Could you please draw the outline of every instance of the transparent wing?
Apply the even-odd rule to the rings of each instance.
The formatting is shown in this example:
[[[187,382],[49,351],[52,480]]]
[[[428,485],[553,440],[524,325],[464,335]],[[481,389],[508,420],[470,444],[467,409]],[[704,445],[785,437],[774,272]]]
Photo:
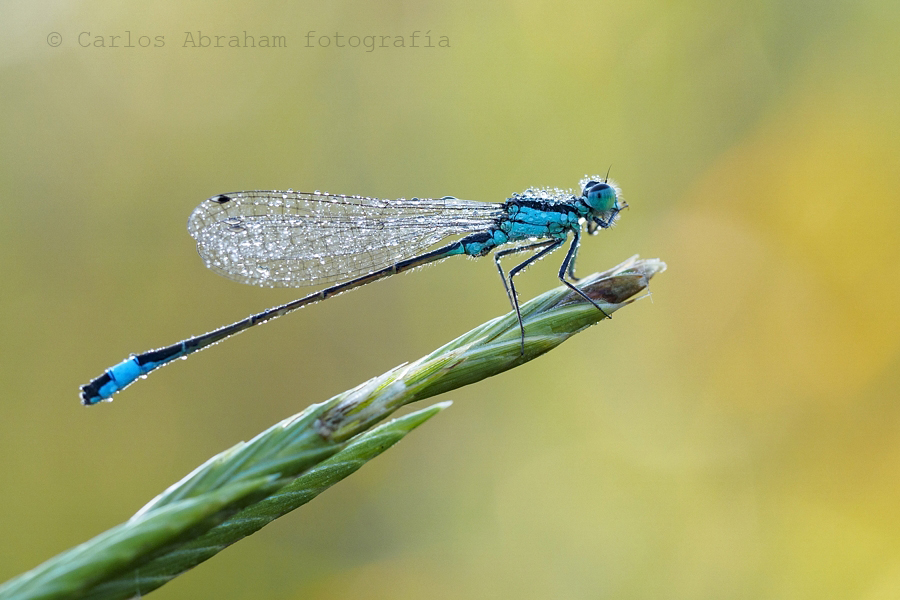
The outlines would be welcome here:
[[[502,204],[475,202],[453,198],[389,200],[322,193],[303,193],[290,191],[248,191],[216,196],[205,201],[194,210],[188,221],[188,228],[207,267],[235,281],[267,287],[297,287],[341,281],[377,270],[418,254],[446,237],[485,230],[503,213]]]

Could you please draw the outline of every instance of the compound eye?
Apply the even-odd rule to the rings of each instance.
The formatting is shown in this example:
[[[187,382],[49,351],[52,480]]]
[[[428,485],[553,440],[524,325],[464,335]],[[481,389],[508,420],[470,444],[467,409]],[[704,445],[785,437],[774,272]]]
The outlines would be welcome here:
[[[593,194],[595,195],[610,187],[608,184],[601,182],[594,181],[590,181],[584,186],[583,195]]]
[[[585,201],[595,213],[603,213],[616,207],[617,194],[615,189],[606,183],[597,182],[593,182],[585,187],[585,191],[583,196]]]

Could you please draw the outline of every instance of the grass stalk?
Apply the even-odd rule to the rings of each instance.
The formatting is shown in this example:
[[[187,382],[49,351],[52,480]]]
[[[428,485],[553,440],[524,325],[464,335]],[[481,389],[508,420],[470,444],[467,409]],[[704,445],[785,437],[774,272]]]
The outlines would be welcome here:
[[[414,362],[400,366],[283,421],[213,457],[151,501],[127,521],[1,585],[0,600],[78,598],[113,600],[144,595],[283,515],[299,507],[361,467],[450,404],[440,403],[378,425],[400,407],[476,382],[519,366],[553,349],[573,335],[604,319],[603,314],[570,289],[562,286],[538,296],[520,307],[525,325],[525,351],[522,355],[519,326],[512,312],[481,325]],[[666,269],[661,260],[632,258],[614,268],[579,280],[579,288],[610,314],[628,305],[647,289],[650,278]]]

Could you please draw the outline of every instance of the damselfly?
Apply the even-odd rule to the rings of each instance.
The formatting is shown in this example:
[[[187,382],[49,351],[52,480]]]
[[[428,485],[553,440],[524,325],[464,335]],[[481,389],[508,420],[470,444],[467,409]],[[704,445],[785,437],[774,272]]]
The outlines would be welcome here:
[[[579,194],[557,189],[528,189],[500,203],[486,203],[452,198],[387,200],[322,192],[305,193],[292,191],[246,191],[213,196],[194,209],[187,226],[207,267],[235,281],[267,287],[297,287],[322,284],[332,285],[300,299],[267,310],[211,332],[159,349],[131,356],[80,388],[83,405],[91,405],[103,401],[153,370],[249,328],[302,307],[377,280],[458,254],[481,258],[505,243],[514,245],[493,255],[509,299],[519,320],[524,355],[524,328],[513,278],[525,268],[563,245],[570,234],[573,238],[557,275],[561,281],[602,311],[594,301],[575,286],[575,261],[584,225],[590,235],[611,226],[626,205],[617,187],[606,178],[595,176],[582,179]],[[534,254],[505,273],[500,263],[501,257],[529,251]],[[452,234],[465,236],[441,248],[421,253]]]

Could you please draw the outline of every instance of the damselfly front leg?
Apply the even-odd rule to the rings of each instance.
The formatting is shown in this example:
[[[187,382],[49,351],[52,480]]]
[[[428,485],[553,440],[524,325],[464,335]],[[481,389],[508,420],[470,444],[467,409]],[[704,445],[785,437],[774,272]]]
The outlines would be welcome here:
[[[573,239],[569,249],[559,271],[558,276],[561,282],[584,298],[599,310],[607,318],[612,318],[597,303],[578,287],[564,278],[566,274],[576,281],[578,280],[574,275],[575,259],[580,241],[580,232],[577,230],[573,230]]]

